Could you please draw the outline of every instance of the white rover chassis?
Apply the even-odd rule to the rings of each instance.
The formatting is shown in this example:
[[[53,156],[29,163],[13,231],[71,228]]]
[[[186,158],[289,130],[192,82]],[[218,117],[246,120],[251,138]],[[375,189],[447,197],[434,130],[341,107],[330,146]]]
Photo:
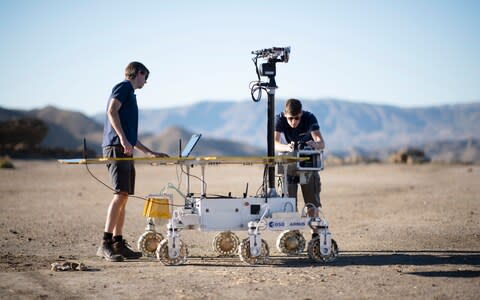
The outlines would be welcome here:
[[[308,242],[307,251],[309,257],[316,262],[329,262],[335,260],[338,254],[338,248],[336,242],[332,239],[327,220],[323,217],[308,217],[304,208],[301,213],[296,212],[296,198],[276,195],[276,191],[269,191],[271,196],[263,197],[250,197],[246,196],[239,198],[226,197],[218,198],[184,196],[186,206],[175,209],[168,220],[166,237],[155,230],[155,222],[153,218],[149,218],[145,233],[138,239],[138,248],[147,256],[156,256],[164,265],[177,265],[186,263],[188,256],[188,246],[181,240],[180,230],[219,231],[212,243],[213,250],[220,256],[229,256],[238,254],[241,260],[249,264],[258,264],[267,263],[269,258],[269,247],[265,240],[261,238],[261,230],[281,231],[276,242],[277,249],[281,252],[288,255],[297,255],[303,252],[307,243],[300,230],[309,227],[317,235]],[[305,180],[309,173],[318,171],[323,169],[323,152],[308,150],[300,150],[295,153],[297,157],[314,156],[315,163],[306,166],[297,161],[297,170],[301,180]],[[248,237],[241,241],[233,231],[242,231],[247,230]],[[158,195],[150,195],[150,197],[169,198],[170,204],[173,195],[162,193]],[[187,195],[189,195],[189,167],[195,163],[189,162],[186,173],[187,179]],[[201,180],[203,183],[205,163],[198,163],[202,169],[202,176]],[[280,168],[283,172],[283,182],[286,182],[287,171]],[[205,195],[205,185],[201,185],[201,195]],[[283,195],[288,194],[284,183]]]

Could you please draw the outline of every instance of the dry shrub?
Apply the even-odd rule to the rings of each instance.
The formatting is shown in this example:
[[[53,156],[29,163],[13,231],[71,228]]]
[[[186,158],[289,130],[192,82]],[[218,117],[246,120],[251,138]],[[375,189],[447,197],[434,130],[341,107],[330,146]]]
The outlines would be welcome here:
[[[4,157],[0,158],[0,169],[11,169],[15,168],[9,157]]]

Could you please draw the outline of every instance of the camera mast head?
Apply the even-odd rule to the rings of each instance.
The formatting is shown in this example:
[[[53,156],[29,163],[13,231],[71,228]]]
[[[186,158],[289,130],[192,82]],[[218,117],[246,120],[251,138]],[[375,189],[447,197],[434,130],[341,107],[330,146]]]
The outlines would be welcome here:
[[[260,76],[265,76],[273,79],[274,76],[276,76],[276,62],[283,62],[287,63],[289,59],[290,53],[290,47],[274,47],[250,52],[256,56],[253,59],[256,66],[258,76],[260,81]],[[261,63],[260,65],[257,64],[258,58],[264,59],[268,62]]]
[[[267,60],[272,63],[279,62],[283,62],[287,63],[289,59],[290,49],[290,47],[271,47],[273,48],[269,48],[258,50],[253,51],[250,53],[255,54],[257,58],[263,58]]]
[[[251,54],[255,55],[252,59],[254,63],[258,80],[250,83],[251,94],[253,102],[258,102],[261,98],[262,90],[266,91],[273,94],[275,89],[277,88],[275,80],[276,72],[276,62],[282,62],[286,63],[289,61],[290,51],[290,47],[273,47],[271,48],[261,49],[259,50],[251,51]],[[268,77],[269,82],[262,82],[261,79],[262,75],[264,77]],[[258,60],[260,58],[264,61],[260,64]]]

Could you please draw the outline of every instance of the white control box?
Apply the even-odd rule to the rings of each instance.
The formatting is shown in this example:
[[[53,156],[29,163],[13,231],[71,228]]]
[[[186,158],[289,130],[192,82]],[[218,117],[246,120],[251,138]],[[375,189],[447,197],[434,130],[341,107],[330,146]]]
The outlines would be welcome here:
[[[260,220],[262,216],[271,218],[271,214],[280,212],[285,213],[295,213],[295,198],[281,197],[269,198],[267,203],[265,198],[255,197],[247,197],[245,198],[196,198],[192,199],[196,210],[200,217],[200,230],[205,231],[224,231],[247,230],[248,222]],[[267,214],[264,213],[268,209]]]

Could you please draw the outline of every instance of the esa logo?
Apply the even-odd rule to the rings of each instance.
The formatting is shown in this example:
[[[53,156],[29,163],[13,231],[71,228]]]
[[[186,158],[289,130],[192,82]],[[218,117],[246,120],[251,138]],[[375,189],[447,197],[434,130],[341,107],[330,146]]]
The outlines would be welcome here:
[[[284,227],[285,225],[286,224],[282,221],[280,222],[270,221],[268,225],[271,228],[280,227]]]

